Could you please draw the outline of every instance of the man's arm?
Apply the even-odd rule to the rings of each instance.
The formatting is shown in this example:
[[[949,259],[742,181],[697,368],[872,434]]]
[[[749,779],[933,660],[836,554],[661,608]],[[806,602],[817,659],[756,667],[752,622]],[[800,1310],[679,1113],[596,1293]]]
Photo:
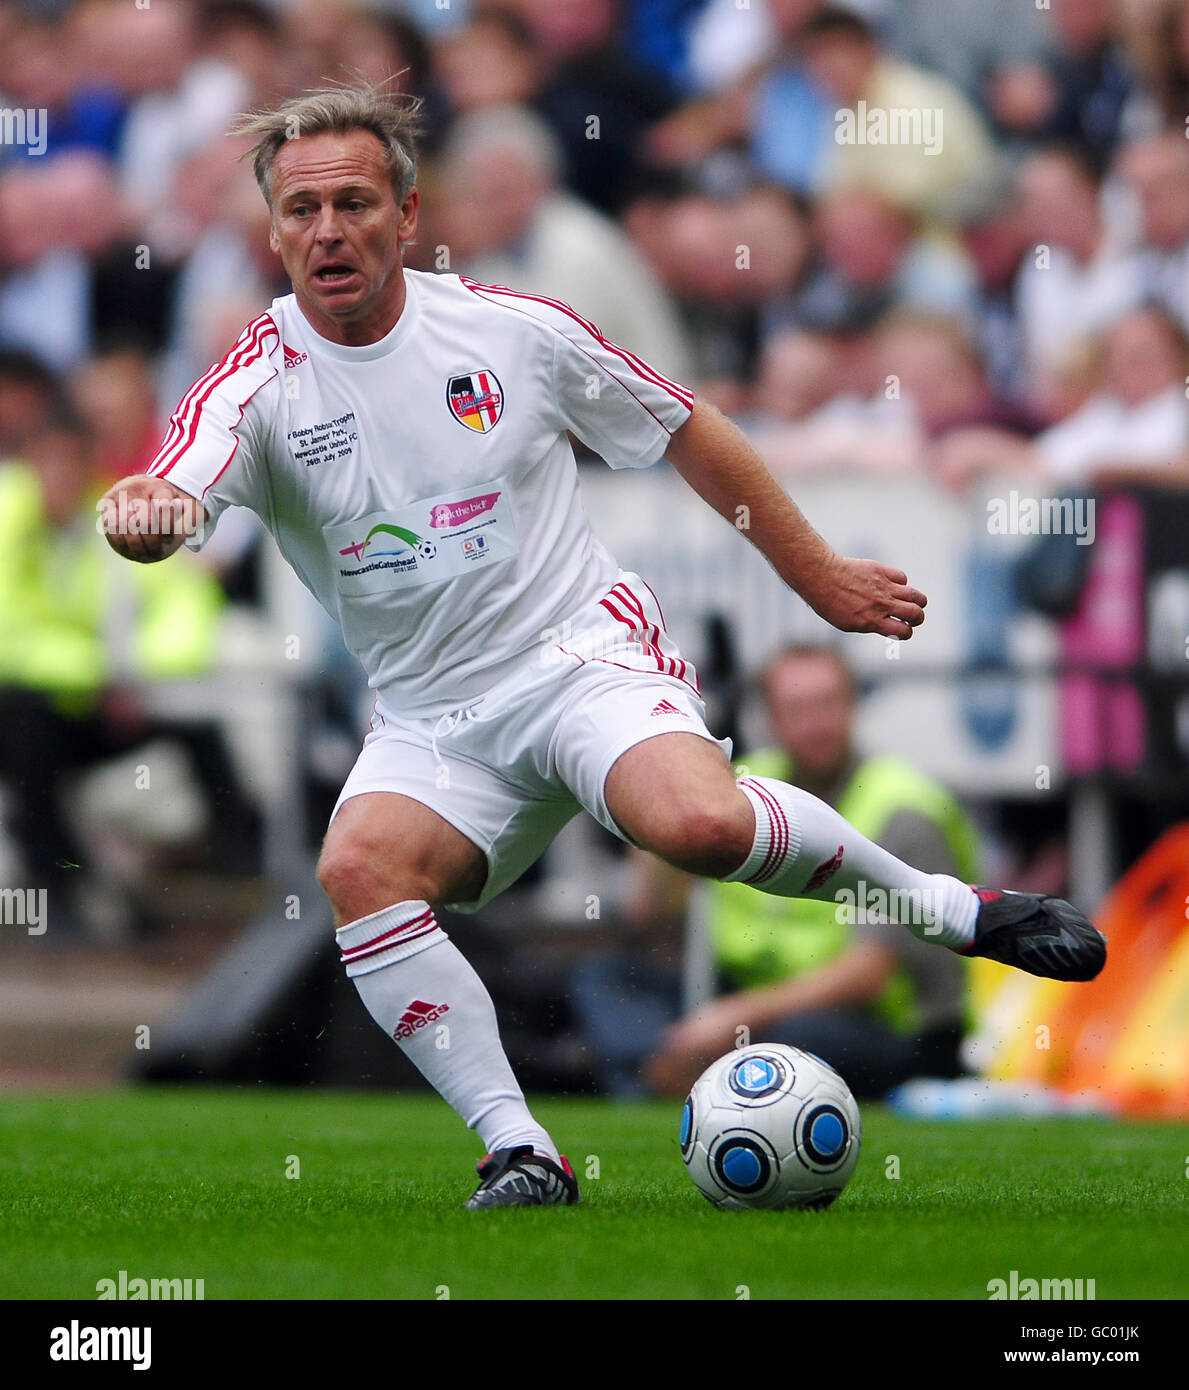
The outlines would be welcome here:
[[[924,619],[925,595],[908,584],[905,573],[876,561],[839,556],[813,529],[740,430],[716,408],[698,399],[689,418],[674,434],[665,455],[688,484],[722,516],[743,531],[771,563],[781,579],[825,619],[842,631],[867,632],[906,640]]]
[[[167,480],[143,475],[131,475],[115,483],[99,502],[101,528],[112,548],[124,558],[142,563],[153,563],[167,558],[178,550],[187,538],[205,524],[206,512],[201,502]]]
[[[665,1095],[682,1095],[709,1062],[735,1045],[739,1028],[744,1025],[752,1035],[763,1035],[785,1017],[813,1010],[849,1006],[862,1009],[879,996],[897,965],[892,949],[872,942],[855,942],[839,956],[798,976],[769,985],[724,996],[709,1002],[667,1029],[655,1054],[645,1065],[645,1073],[654,1090]]]

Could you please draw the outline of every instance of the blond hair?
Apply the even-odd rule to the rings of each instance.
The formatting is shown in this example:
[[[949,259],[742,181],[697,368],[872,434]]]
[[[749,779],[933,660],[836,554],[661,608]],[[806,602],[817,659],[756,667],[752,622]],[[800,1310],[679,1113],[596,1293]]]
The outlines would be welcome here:
[[[248,113],[237,121],[231,133],[254,138],[256,142],[242,157],[252,156],[256,180],[270,210],[272,206],[271,174],[274,159],[287,140],[324,133],[346,134],[357,129],[371,131],[384,146],[392,185],[398,206],[403,203],[416,182],[421,102],[420,98],[387,96],[379,86],[363,83],[326,86],[289,99],[274,109]]]

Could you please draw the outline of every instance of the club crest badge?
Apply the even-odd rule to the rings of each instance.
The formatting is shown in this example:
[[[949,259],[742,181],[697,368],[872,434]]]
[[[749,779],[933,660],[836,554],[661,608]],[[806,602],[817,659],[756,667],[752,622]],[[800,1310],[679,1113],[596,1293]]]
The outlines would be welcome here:
[[[452,415],[464,426],[477,432],[487,432],[493,428],[501,416],[503,405],[502,388],[498,379],[491,370],[478,370],[450,378],[447,387],[447,403]]]

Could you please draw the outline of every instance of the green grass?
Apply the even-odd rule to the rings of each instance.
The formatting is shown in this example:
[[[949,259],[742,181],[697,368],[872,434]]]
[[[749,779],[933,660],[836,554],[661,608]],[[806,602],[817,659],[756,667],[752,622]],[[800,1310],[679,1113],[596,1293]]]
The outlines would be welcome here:
[[[1095,1278],[1097,1298],[1186,1298],[1189,1267],[1183,1256],[1189,1127],[1074,1119],[929,1122],[898,1119],[876,1106],[864,1107],[864,1156],[844,1197],[827,1213],[717,1212],[697,1193],[684,1172],[676,1142],[679,1105],[541,1099],[534,1107],[582,1175],[596,1157],[600,1176],[585,1179],[580,1208],[472,1213],[459,1209],[473,1182],[476,1142],[441,1102],[430,1096],[182,1089],[11,1097],[0,1102],[0,1298],[94,1298],[97,1280],[118,1276],[203,1278],[206,1298],[435,1298],[444,1284],[451,1298],[735,1298],[742,1284],[753,1298],[987,1298],[987,1281],[997,1277]],[[886,1178],[887,1156],[899,1156],[900,1178]],[[284,1176],[289,1155],[300,1159],[300,1179]]]

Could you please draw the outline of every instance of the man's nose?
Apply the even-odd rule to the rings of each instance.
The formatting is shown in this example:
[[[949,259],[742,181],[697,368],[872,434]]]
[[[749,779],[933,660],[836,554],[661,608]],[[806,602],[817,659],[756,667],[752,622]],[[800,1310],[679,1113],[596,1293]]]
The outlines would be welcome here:
[[[323,207],[319,214],[316,230],[316,234],[319,241],[333,241],[341,239],[341,228],[337,210],[332,207]]]

